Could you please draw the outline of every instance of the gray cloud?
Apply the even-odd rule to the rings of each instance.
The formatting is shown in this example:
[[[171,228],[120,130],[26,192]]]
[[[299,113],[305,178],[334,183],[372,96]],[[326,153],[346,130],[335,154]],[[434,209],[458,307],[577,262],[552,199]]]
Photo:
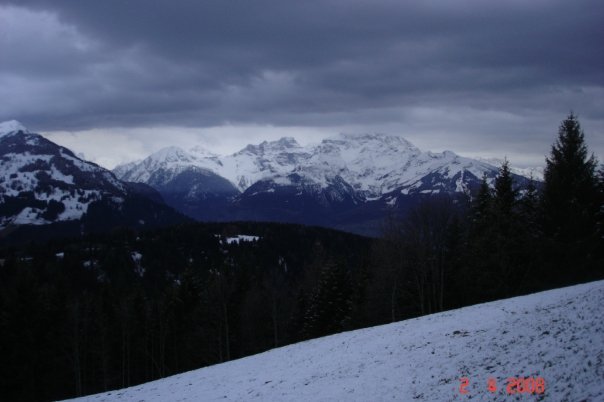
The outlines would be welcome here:
[[[555,0],[488,2],[475,0],[422,2],[333,0],[294,2],[278,0],[239,1],[59,0],[0,0],[0,120],[16,118],[39,130],[84,130],[93,128],[170,126],[209,127],[228,124],[325,127],[361,129],[386,126],[406,131],[414,128],[435,141],[467,124],[467,146],[476,141],[493,146],[492,141],[503,136],[506,144],[551,143],[553,133],[538,125],[548,121],[555,126],[571,108],[578,112],[587,129],[604,132],[604,5],[598,0],[563,1]],[[499,126],[510,115],[515,132]],[[600,153],[604,147],[601,140],[594,145]],[[458,116],[459,122],[451,125],[451,116]],[[479,124],[471,119],[487,119]]]

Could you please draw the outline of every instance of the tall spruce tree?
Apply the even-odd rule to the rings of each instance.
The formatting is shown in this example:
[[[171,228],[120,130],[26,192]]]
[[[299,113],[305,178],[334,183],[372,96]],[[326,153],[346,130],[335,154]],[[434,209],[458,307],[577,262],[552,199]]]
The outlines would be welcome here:
[[[604,165],[601,165],[598,174],[598,188],[599,190],[597,206],[597,243],[599,243],[600,258],[604,258]]]
[[[510,169],[509,162],[505,160],[498,172],[493,184],[493,191],[489,187],[485,176],[476,198],[473,202],[473,218],[470,223],[465,250],[465,267],[468,289],[465,293],[468,302],[478,302],[506,297],[522,293],[526,287],[524,282],[527,275],[528,257],[529,252],[524,241],[526,237],[527,228],[522,218],[518,190],[514,185],[514,180]]]
[[[306,312],[303,331],[306,337],[310,338],[322,336],[348,329],[351,320],[352,304],[352,287],[350,281],[350,275],[344,264],[330,261],[321,269],[318,282],[310,299],[309,307]]]
[[[547,233],[560,240],[576,240],[593,234],[594,226],[594,218],[597,208],[596,200],[597,196],[597,182],[595,171],[597,164],[595,157],[589,154],[584,138],[584,133],[576,116],[572,112],[560,125],[557,142],[552,146],[551,155],[546,160],[545,179],[543,195],[543,200],[545,216],[545,228]]]
[[[471,212],[471,220],[468,226],[465,241],[463,272],[464,282],[463,286],[464,290],[461,294],[462,305],[487,300],[489,296],[495,293],[496,282],[493,278],[493,236],[492,214],[493,208],[493,193],[488,183],[486,174],[484,174],[478,192],[472,201]]]
[[[522,265],[523,275],[525,279],[521,284],[519,291],[522,293],[529,292],[535,292],[543,289],[544,284],[538,280],[533,279],[547,275],[543,262],[543,231],[540,224],[541,215],[540,193],[532,176],[518,202],[518,220],[520,245],[523,264]]]
[[[482,176],[482,180],[480,183],[480,188],[478,189],[478,193],[474,202],[474,219],[486,219],[488,215],[489,211],[491,207],[491,201],[493,197],[491,191],[487,182],[487,177],[486,173]]]
[[[472,225],[474,230],[480,230],[486,225],[488,225],[490,220],[490,214],[492,205],[493,195],[488,183],[486,173],[482,177],[481,183],[476,196],[472,201]]]
[[[506,158],[500,168],[496,178],[494,188],[495,192],[494,197],[495,205],[493,206],[497,209],[497,213],[509,218],[511,214],[516,201],[517,191],[513,187],[513,180],[512,178],[508,160]]]
[[[598,209],[597,197],[598,195],[597,180],[595,172],[597,162],[594,156],[589,154],[584,137],[584,133],[576,116],[572,112],[560,125],[557,141],[552,147],[551,154],[546,160],[546,168],[544,173],[543,206],[543,225],[545,233],[551,240],[550,256],[558,281],[568,282],[586,279],[592,276],[594,264],[593,257],[597,235],[596,220]]]
[[[522,247],[520,241],[521,229],[517,208],[517,198],[518,192],[513,185],[513,180],[507,158],[501,166],[495,179],[493,196],[490,217],[490,229],[488,233],[492,244],[491,253],[491,273],[490,280],[494,282],[491,286],[494,293],[499,297],[505,297],[517,293],[517,281],[523,274],[521,267],[523,262],[520,254]]]
[[[527,226],[531,228],[532,235],[536,236],[539,235],[540,231],[538,227],[538,218],[540,213],[539,206],[539,193],[533,176],[531,175],[530,179],[527,185],[523,195],[519,203],[520,208],[519,212],[523,221],[524,221]]]

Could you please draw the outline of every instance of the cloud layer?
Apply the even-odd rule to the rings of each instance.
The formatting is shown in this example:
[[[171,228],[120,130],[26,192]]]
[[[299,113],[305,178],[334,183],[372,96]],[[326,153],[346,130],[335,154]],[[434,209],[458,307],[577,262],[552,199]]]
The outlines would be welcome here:
[[[503,136],[507,144],[551,143],[558,123],[573,108],[590,131],[604,133],[604,6],[600,0],[487,2],[475,0],[402,2],[393,0],[361,1],[332,0],[293,2],[278,0],[235,1],[63,0],[0,0],[0,120],[16,118],[41,131],[155,127],[213,127],[225,125],[259,125],[357,129],[390,128],[420,136],[435,143],[448,134],[458,142],[491,144]],[[594,146],[600,151],[604,145],[596,136]]]

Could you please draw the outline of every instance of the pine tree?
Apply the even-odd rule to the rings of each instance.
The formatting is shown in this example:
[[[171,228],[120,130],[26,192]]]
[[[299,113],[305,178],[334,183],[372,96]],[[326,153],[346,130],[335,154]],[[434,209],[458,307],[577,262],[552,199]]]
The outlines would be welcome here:
[[[513,182],[507,158],[500,168],[496,178],[494,187],[495,191],[494,198],[496,208],[498,213],[509,217],[516,202],[517,192],[513,187]]]
[[[597,210],[596,200],[597,184],[595,173],[597,162],[593,155],[589,156],[587,146],[584,139],[584,133],[576,116],[572,113],[562,123],[559,129],[558,139],[552,148],[550,157],[546,159],[545,179],[543,197],[543,202],[545,217],[544,225],[547,233],[558,240],[571,241],[591,236],[594,230],[595,214]]]
[[[526,249],[523,245],[525,230],[519,211],[518,190],[514,188],[514,184],[508,161],[504,160],[494,181],[493,192],[489,188],[485,176],[477,196],[473,204],[473,216],[468,235],[466,247],[466,263],[464,267],[469,288],[466,296],[473,302],[484,301],[511,296],[521,292],[523,279],[527,274],[524,268],[526,264]]]
[[[556,284],[566,284],[593,278],[595,273],[602,270],[594,259],[597,249],[597,233],[596,218],[598,210],[597,198],[598,192],[595,170],[597,163],[593,155],[589,156],[588,150],[580,124],[576,116],[572,112],[560,125],[557,142],[552,146],[551,156],[546,159],[545,179],[542,203],[543,211],[543,226],[545,234],[549,239],[549,249],[547,253],[551,268],[550,276]]]
[[[477,224],[481,221],[488,219],[489,210],[491,206],[492,196],[491,190],[488,184],[487,179],[486,172],[482,178],[478,193],[473,203],[473,219],[475,224]]]
[[[493,196],[485,173],[483,177],[477,194],[471,203],[471,219],[467,228],[467,233],[465,237],[464,258],[465,263],[462,268],[462,274],[464,281],[461,285],[463,289],[460,293],[461,304],[467,304],[486,300],[484,295],[493,294],[492,265],[492,251],[493,245],[492,240],[492,210]]]
[[[539,231],[537,226],[539,214],[539,194],[533,176],[531,176],[524,193],[519,204],[521,217],[527,226],[530,227],[533,235],[538,235],[540,231]]]
[[[311,296],[309,306],[306,312],[303,331],[306,338],[312,338],[326,335],[338,332],[347,329],[351,321],[352,303],[352,290],[349,273],[344,265],[340,263],[327,262],[321,270],[318,282],[312,295]]]
[[[598,186],[599,194],[598,192],[597,213],[597,244],[599,242],[600,258],[604,258],[604,165],[601,165],[598,174]]]

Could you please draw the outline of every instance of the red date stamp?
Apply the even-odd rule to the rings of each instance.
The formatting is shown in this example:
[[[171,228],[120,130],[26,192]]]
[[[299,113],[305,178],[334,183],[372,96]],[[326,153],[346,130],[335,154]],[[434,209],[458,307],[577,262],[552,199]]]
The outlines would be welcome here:
[[[545,393],[546,383],[543,377],[508,377],[504,387],[506,395],[527,394],[533,394],[540,395]],[[470,393],[470,379],[467,377],[460,378],[459,393],[463,395],[466,395]],[[499,387],[496,379],[491,377],[487,379],[486,388],[489,392],[494,393],[499,392]]]

